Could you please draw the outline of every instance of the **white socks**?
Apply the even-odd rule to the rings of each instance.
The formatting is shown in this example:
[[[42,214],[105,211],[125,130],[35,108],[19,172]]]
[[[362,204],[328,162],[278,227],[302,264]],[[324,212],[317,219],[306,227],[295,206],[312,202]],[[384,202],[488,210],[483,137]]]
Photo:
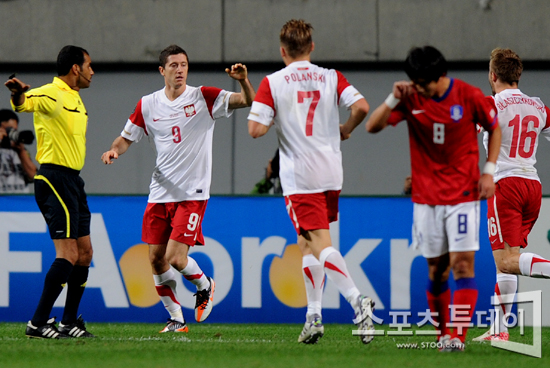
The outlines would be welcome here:
[[[336,285],[341,293],[356,311],[360,306],[358,304],[358,297],[360,293],[350,276],[344,259],[339,251],[332,247],[327,247],[320,253],[319,262],[324,268],[326,274]]]
[[[166,309],[170,315],[172,319],[182,323],[184,322],[181,307],[177,299],[176,287],[177,285],[174,272],[171,267],[169,270],[164,273],[160,275],[153,275],[154,280],[157,292]]]
[[[501,299],[501,295],[506,295],[515,294],[517,290],[517,275],[507,274],[499,273],[501,274],[497,274],[497,284],[495,288],[496,297],[497,297],[499,301],[503,301],[506,303],[495,306],[496,310],[498,307],[499,317],[499,332],[507,332],[508,330],[507,326],[504,323],[505,319],[504,316],[511,311],[513,304],[507,302],[513,301],[508,299],[504,300]]]
[[[519,259],[519,268],[522,275],[527,276],[538,278],[550,278],[550,261],[549,261],[538,255],[533,253],[521,253]]]
[[[210,284],[207,278],[195,260],[188,255],[188,264],[184,269],[179,271],[185,278],[196,286],[198,290],[204,290],[208,288]]]
[[[309,254],[302,257],[302,272],[304,280],[307,298],[307,311],[306,316],[315,314],[322,315],[322,298],[325,275],[324,269],[316,258],[311,254]]]

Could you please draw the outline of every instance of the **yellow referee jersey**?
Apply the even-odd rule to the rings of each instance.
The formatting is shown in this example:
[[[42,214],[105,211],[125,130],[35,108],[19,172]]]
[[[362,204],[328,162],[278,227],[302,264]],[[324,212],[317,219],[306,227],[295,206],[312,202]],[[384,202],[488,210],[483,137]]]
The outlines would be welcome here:
[[[54,77],[53,82],[31,90],[25,93],[25,102],[20,106],[11,105],[16,112],[34,112],[34,125],[37,142],[37,149],[36,160],[41,164],[54,164],[64,166],[76,170],[81,170],[84,164],[86,151],[87,112],[78,92],[72,89],[61,79]]]

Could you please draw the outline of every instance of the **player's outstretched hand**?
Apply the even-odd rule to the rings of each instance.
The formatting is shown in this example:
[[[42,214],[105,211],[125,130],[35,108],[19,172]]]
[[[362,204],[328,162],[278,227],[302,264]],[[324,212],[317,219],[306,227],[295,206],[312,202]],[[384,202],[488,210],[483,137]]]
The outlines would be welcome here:
[[[30,85],[24,83],[15,77],[9,79],[4,83],[6,87],[10,90],[12,94],[21,94],[25,92],[30,89]]]
[[[493,176],[488,174],[484,174],[480,177],[479,184],[479,199],[482,199],[481,200],[490,198],[494,195],[495,191],[495,186]]]
[[[105,164],[111,164],[115,162],[113,160],[118,158],[118,153],[113,150],[110,150],[103,153],[101,159],[104,163]]]
[[[415,92],[412,82],[408,81],[399,81],[394,83],[392,92],[397,99],[401,99]]]
[[[225,71],[230,77],[236,80],[245,80],[247,77],[247,70],[246,66],[240,63],[239,63],[232,65],[231,68],[226,68]]]

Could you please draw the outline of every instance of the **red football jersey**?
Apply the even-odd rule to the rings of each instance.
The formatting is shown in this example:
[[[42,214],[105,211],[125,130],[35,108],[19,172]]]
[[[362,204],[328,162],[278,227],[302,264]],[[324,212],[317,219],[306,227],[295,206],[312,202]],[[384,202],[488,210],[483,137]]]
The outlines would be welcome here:
[[[408,125],[413,184],[412,199],[414,203],[433,205],[450,205],[477,200],[479,195],[478,189],[479,171],[479,154],[476,124],[478,123],[488,131],[493,131],[498,124],[496,111],[486,99],[481,90],[460,80],[451,78],[450,86],[442,98],[428,98],[418,93],[411,94],[400,101],[389,117],[388,123],[394,125],[406,119]]]

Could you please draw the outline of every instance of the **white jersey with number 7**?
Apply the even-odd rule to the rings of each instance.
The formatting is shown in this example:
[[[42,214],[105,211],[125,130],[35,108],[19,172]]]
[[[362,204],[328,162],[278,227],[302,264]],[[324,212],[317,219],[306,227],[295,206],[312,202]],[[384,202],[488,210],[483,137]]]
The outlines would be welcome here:
[[[343,181],[342,158],[340,149],[339,106],[349,107],[363,97],[346,79],[341,73],[335,70],[322,68],[307,61],[298,61],[290,64],[285,68],[266,77],[262,80],[249,114],[248,119],[269,126],[273,121],[277,132],[280,150],[280,178],[284,195],[315,193],[331,190],[341,190]]]

